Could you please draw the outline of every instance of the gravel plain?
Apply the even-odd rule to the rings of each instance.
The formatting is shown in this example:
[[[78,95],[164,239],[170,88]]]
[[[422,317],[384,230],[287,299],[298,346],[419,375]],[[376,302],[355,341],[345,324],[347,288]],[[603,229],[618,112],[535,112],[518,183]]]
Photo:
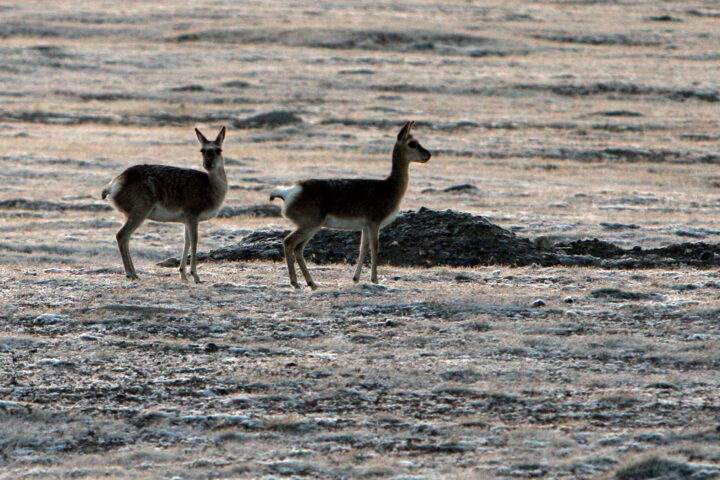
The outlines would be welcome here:
[[[445,1],[300,1],[5,2],[0,8],[0,448],[0,478],[214,479],[219,478],[430,478],[720,479],[720,344],[720,231],[719,116],[720,9],[712,1]],[[389,171],[392,143],[399,126],[416,119],[415,135],[434,155],[430,163],[413,166],[402,218],[385,232],[379,285],[351,280],[357,237],[318,236],[308,249],[318,291],[291,289],[276,242],[289,225],[268,202],[269,190],[305,177],[380,177]],[[221,217],[201,224],[201,285],[182,284],[173,265],[182,249],[182,226],[147,221],[132,238],[131,249],[141,282],[124,279],[114,236],[123,219],[98,197],[106,182],[135,163],[158,163],[197,168],[202,164],[192,127],[210,131],[228,127],[225,149],[230,188]]]

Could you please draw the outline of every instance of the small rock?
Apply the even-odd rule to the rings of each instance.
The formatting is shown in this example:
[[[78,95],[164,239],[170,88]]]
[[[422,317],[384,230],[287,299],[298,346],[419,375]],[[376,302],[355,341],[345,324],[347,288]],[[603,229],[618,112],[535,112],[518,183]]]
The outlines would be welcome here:
[[[64,315],[56,314],[41,314],[36,317],[33,321],[34,324],[39,325],[49,325],[59,323],[68,319],[68,316]]]
[[[216,397],[217,395],[216,393],[209,389],[204,389],[203,390],[199,390],[195,393],[199,396],[206,397]]]
[[[230,81],[222,83],[221,85],[225,87],[234,88],[247,88],[251,86],[250,83],[244,81],[238,80],[233,80],[235,81]]]
[[[536,299],[538,300],[533,301],[530,306],[535,308],[545,306],[546,304],[546,302],[545,301],[541,299]]]
[[[315,470],[310,464],[295,461],[288,460],[268,465],[271,471],[280,475],[300,475],[305,476],[310,474]]]
[[[457,185],[445,188],[442,192],[455,193],[475,193],[479,191],[477,187],[471,184],[460,184],[462,185]]]
[[[252,116],[242,120],[237,120],[233,122],[233,126],[237,128],[275,128],[281,126],[291,125],[304,123],[303,121],[299,116],[292,112],[282,110],[278,110]]]
[[[682,22],[682,19],[675,17],[671,17],[673,16],[665,14],[663,15],[653,16],[649,17],[649,20],[659,22]]]
[[[101,339],[102,335],[101,335],[85,333],[80,335],[77,337],[81,340],[90,341],[96,341]]]
[[[677,385],[669,382],[664,382],[660,381],[662,382],[656,382],[648,384],[646,388],[664,389],[671,390],[678,390],[681,388]]]
[[[573,297],[565,297],[563,300],[564,303],[571,304],[575,301]]]
[[[645,293],[625,291],[617,288],[601,288],[603,289],[598,289],[591,292],[591,296],[595,298],[606,298],[612,300],[628,300],[632,301],[645,300],[662,300],[665,298],[661,295],[652,293]]]
[[[178,92],[200,92],[205,90],[204,86],[194,84],[192,85],[188,85],[177,87],[171,88],[171,91]]]
[[[57,268],[49,268],[43,270],[43,273],[65,273],[65,271],[61,269]]]
[[[600,226],[605,229],[614,231],[628,229],[637,229],[641,228],[638,225],[634,224],[612,223],[604,222],[600,222]]]
[[[46,358],[38,361],[35,365],[41,367],[45,366],[57,368],[73,368],[75,365],[75,363],[70,361],[64,360],[60,360],[53,358]]]
[[[439,373],[439,376],[443,379],[449,381],[455,381],[463,383],[472,383],[476,382],[481,379],[481,374],[473,370],[466,369],[464,370],[453,370]]]

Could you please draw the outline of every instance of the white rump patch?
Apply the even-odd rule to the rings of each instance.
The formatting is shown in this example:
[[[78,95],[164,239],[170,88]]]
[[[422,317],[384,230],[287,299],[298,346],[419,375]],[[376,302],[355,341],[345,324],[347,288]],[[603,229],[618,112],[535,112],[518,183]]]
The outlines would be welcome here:
[[[283,199],[286,206],[292,203],[294,200],[302,190],[302,186],[296,185],[288,188],[280,188],[276,189],[271,192],[271,196],[275,197],[279,197]]]
[[[114,178],[107,187],[108,197],[113,198],[119,192],[123,185],[122,180],[122,175],[121,175]]]

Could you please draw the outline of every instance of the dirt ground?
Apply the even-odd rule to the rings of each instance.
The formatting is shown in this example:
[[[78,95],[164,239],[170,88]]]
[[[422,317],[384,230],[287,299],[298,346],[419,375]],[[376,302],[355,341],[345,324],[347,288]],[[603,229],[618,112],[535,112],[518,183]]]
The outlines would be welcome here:
[[[243,207],[267,204],[269,190],[308,177],[381,177],[388,173],[394,135],[405,120],[417,120],[414,134],[434,155],[428,164],[414,165],[403,209],[428,208],[472,213],[532,241],[554,244],[596,238],[626,249],[649,249],[687,242],[720,243],[720,116],[720,9],[715,1],[361,1],[87,1],[2,2],[0,11],[0,478],[208,479],[213,478],[432,478],[705,479],[720,477],[720,274],[717,269],[675,264],[662,268],[615,268],[492,264],[469,268],[380,266],[381,284],[352,284],[349,264],[312,264],[319,291],[290,289],[283,261],[213,261],[200,264],[201,285],[181,283],[176,270],[157,265],[182,251],[182,226],[147,221],[132,238],[131,249],[141,282],[124,278],[114,235],[123,219],[98,198],[103,186],[126,167],[140,162],[201,168],[194,125],[211,135],[227,125],[228,215],[201,224],[200,249],[207,252],[234,245],[248,233],[289,228],[281,217],[245,215]]]

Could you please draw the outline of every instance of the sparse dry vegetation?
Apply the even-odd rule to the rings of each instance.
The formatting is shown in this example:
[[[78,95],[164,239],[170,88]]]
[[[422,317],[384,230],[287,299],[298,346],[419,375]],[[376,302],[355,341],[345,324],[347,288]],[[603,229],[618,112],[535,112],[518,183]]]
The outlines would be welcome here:
[[[344,2],[84,2],[6,2],[0,6],[0,388],[0,478],[428,478],[707,479],[720,477],[718,398],[720,279],[712,252],[720,238],[717,68],[720,12],[712,2],[382,1]],[[202,285],[180,284],[175,270],[157,264],[181,253],[182,226],[148,222],[134,236],[131,248],[142,282],[125,280],[114,236],[122,219],[98,198],[103,185],[128,165],[146,162],[201,168],[193,128],[228,127],[225,152],[230,187],[223,216],[200,227],[203,251],[231,247],[251,232],[289,228],[266,203],[269,190],[302,177],[385,176],[394,134],[405,120],[417,120],[416,131],[434,158],[414,170],[403,208],[467,211],[528,239],[527,248],[549,248],[595,237],[624,249],[674,246],[697,260],[692,267],[681,262],[605,267],[491,261],[476,267],[382,267],[380,285],[350,283],[351,265],[313,263],[318,292],[291,290],[283,263],[271,259],[205,262]],[[714,244],[696,251],[682,242]],[[584,252],[606,246],[587,242]]]

